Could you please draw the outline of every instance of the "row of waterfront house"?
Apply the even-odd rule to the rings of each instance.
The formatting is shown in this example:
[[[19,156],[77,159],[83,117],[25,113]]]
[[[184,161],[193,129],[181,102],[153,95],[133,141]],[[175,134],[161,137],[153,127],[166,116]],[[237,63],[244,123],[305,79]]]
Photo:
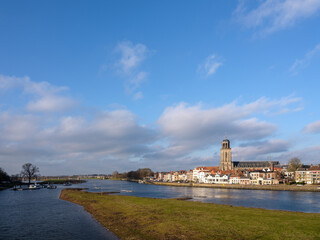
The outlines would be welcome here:
[[[253,185],[269,185],[292,182],[294,181],[298,183],[313,184],[320,184],[320,165],[316,166],[309,165],[311,166],[304,165],[295,172],[289,172],[286,164],[284,165],[273,166],[271,163],[270,167],[258,169],[250,169],[222,170],[217,167],[197,167],[194,169],[188,171],[184,170],[165,172],[156,172],[152,179],[153,181],[170,182],[191,182],[195,183],[218,184],[230,184]]]
[[[295,170],[295,181],[298,182],[303,182],[307,184],[320,184],[320,163],[318,166],[314,166],[298,168],[296,172]]]

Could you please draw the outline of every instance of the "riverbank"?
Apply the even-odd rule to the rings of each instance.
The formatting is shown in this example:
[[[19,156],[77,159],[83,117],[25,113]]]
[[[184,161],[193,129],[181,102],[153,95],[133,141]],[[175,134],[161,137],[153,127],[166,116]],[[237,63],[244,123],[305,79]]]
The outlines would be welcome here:
[[[0,184],[0,191],[3,190],[9,189],[14,187],[16,185],[13,183],[8,183],[4,184]],[[23,183],[18,183],[20,184],[16,184],[19,185],[23,185]]]
[[[78,184],[86,182],[85,180],[81,180],[69,179],[48,179],[41,182],[37,182],[40,184],[64,184],[69,183],[74,184]]]
[[[305,185],[301,186],[293,185],[287,185],[283,184],[279,185],[250,185],[228,184],[206,184],[184,183],[179,183],[159,182],[153,182],[148,184],[161,185],[169,186],[186,187],[192,187],[211,188],[215,188],[232,189],[236,189],[257,190],[261,190],[282,191],[294,191],[313,192],[320,192],[320,189],[318,189],[319,185]]]
[[[320,224],[320,214],[268,210],[253,208],[237,207],[207,203],[183,201],[175,199],[160,199],[113,195],[103,195],[69,189],[66,189],[61,192],[60,198],[83,206],[85,210],[92,214],[100,223],[115,234],[122,239],[320,239],[320,233],[319,226]]]

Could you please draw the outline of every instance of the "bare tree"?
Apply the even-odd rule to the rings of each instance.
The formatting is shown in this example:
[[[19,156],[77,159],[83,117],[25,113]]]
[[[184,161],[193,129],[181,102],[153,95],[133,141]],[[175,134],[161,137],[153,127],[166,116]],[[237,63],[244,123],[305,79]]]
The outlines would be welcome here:
[[[300,159],[295,157],[295,158],[290,159],[288,166],[288,171],[290,172],[294,172],[300,167],[301,167],[302,164]]]
[[[114,178],[118,178],[119,176],[119,172],[118,171],[114,171],[112,174],[113,179]]]
[[[30,163],[27,163],[22,166],[21,176],[22,175],[24,177],[28,178],[29,184],[30,184],[32,178],[37,177],[37,173],[39,172],[39,168],[34,165]]]

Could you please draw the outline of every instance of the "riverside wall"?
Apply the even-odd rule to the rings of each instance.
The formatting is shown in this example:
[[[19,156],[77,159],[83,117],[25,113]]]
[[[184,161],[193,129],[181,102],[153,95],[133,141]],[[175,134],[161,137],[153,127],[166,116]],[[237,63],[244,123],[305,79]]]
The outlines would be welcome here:
[[[293,185],[287,185],[283,184],[275,185],[251,185],[229,184],[210,184],[188,183],[180,183],[160,182],[153,182],[148,184],[161,185],[169,186],[186,187],[191,187],[210,188],[231,189],[236,189],[257,190],[261,190],[282,191],[292,191],[313,192],[320,192],[320,188],[319,190],[318,188],[320,185],[305,185],[301,186]]]

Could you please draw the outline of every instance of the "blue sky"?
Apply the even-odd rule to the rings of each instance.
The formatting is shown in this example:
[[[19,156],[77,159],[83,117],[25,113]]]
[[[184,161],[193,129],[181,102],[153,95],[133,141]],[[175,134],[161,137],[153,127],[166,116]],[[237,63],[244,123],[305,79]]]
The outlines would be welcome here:
[[[304,163],[319,163],[320,147],[319,75],[320,69],[320,0],[213,1],[185,1],[1,1],[0,9],[0,166],[11,174],[18,173],[23,163],[31,162],[39,166],[42,175],[97,173],[110,173],[115,170],[126,171],[143,167],[149,167],[156,171],[188,169],[203,165],[210,166],[219,165],[220,142],[227,136],[233,149],[233,160],[265,160],[270,157],[285,164],[293,157],[299,157]]]

